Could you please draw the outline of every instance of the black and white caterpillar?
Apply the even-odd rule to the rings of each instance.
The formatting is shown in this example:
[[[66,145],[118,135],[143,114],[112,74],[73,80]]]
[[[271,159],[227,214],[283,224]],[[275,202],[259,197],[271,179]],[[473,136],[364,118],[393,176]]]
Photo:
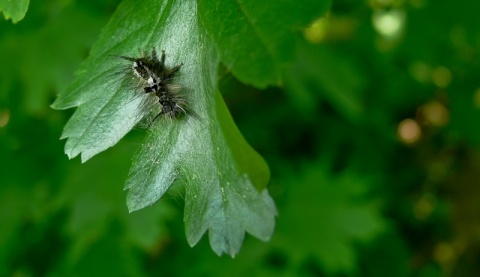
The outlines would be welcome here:
[[[165,65],[166,54],[163,50],[160,59],[153,48],[150,56],[144,55],[139,58],[124,56],[117,56],[128,61],[132,62],[131,69],[134,76],[139,80],[140,84],[143,88],[143,92],[149,94],[153,94],[158,98],[158,102],[161,106],[161,110],[153,119],[149,124],[148,129],[160,116],[165,116],[169,118],[174,118],[182,114],[188,114],[186,107],[187,106],[187,102],[181,94],[182,86],[173,83],[175,76],[183,65],[183,63],[170,68]]]

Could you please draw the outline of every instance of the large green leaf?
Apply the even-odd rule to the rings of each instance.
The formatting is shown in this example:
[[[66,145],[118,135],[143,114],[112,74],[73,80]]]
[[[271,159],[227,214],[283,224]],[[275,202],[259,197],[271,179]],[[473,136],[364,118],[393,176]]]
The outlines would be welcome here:
[[[216,87],[216,76],[219,59],[203,29],[198,23],[196,1],[138,1],[129,0],[122,3],[107,26],[82,67],[76,80],[64,93],[60,94],[53,107],[59,109],[79,107],[65,127],[62,138],[68,138],[64,152],[71,158],[81,155],[83,161],[114,145],[143,118],[151,113],[151,109],[145,109],[145,102],[150,96],[134,89],[129,78],[117,73],[121,68],[123,62],[111,55],[139,56],[141,50],[166,50],[168,66],[184,63],[177,82],[183,86],[191,110],[196,114],[171,120],[160,119],[149,130],[146,140],[134,161],[126,184],[128,209],[132,211],[154,204],[176,180],[185,185],[185,220],[187,236],[190,245],[194,246],[208,229],[212,248],[218,254],[225,252],[233,256],[239,251],[246,231],[263,240],[268,240],[273,232],[276,208],[265,187],[269,179],[268,167],[264,161],[248,144],[237,129]]]
[[[25,15],[27,11],[29,4],[29,0],[0,0],[0,12],[2,12],[4,16],[7,20],[11,18],[14,23],[16,23],[24,18]]]
[[[199,14],[209,36],[213,39],[217,46],[223,63],[242,81],[260,87],[264,87],[268,85],[281,85],[281,77],[284,64],[292,59],[295,46],[295,39],[301,29],[305,27],[316,18],[322,16],[330,4],[330,0],[289,0],[277,1],[273,0],[263,1],[239,0],[227,0],[223,1],[199,1]]]

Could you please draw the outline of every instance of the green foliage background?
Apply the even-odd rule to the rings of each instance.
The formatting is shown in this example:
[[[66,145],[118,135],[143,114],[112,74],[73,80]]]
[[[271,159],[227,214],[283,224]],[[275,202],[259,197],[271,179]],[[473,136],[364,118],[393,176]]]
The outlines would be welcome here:
[[[263,62],[264,70],[248,72],[249,64],[239,62],[224,49],[219,52],[225,64],[219,71],[219,88],[240,130],[248,141],[269,163],[271,174],[269,191],[276,203],[279,215],[271,242],[265,243],[247,236],[240,252],[235,258],[214,255],[205,236],[193,249],[186,242],[183,220],[184,196],[182,191],[172,190],[153,206],[129,214],[125,203],[126,193],[122,190],[135,151],[145,139],[145,131],[133,130],[114,147],[83,164],[77,159],[69,161],[63,153],[65,142],[58,139],[73,110],[59,112],[48,108],[58,93],[65,90],[119,3],[115,1],[71,1],[49,0],[32,2],[24,19],[16,24],[3,19],[0,24],[0,276],[380,276],[479,276],[479,206],[480,132],[480,88],[478,74],[480,67],[480,26],[477,21],[480,5],[470,1],[333,1],[328,13],[309,27],[285,28],[298,24],[288,20],[288,14],[270,14],[266,11],[273,2],[261,0],[256,10],[262,16],[278,16],[278,26],[257,26],[271,41],[295,37],[294,43],[285,48],[269,49],[275,59]],[[422,134],[414,141],[405,141],[405,126],[417,126]],[[221,39],[235,37],[235,25],[233,21],[215,40],[229,44]],[[382,27],[390,26],[392,17],[400,23],[398,31],[390,37]],[[199,1],[204,15],[218,7]],[[305,9],[305,17],[316,13]],[[250,54],[263,56],[261,49]],[[220,24],[212,20],[210,29]]]

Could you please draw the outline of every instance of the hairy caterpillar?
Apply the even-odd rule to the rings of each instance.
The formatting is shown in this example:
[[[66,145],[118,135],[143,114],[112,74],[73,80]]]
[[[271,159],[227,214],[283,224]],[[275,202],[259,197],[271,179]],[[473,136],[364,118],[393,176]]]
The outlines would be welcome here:
[[[117,56],[132,63],[130,70],[143,88],[144,93],[153,95],[158,98],[158,102],[161,106],[161,110],[151,121],[148,126],[148,129],[159,117],[164,116],[170,118],[175,118],[180,115],[185,114],[191,114],[186,110],[187,102],[183,95],[181,94],[182,86],[173,83],[175,76],[184,64],[182,63],[171,68],[166,66],[165,63],[166,55],[164,50],[159,58],[155,49],[152,49],[150,56],[146,55],[145,53],[139,58],[124,56]]]

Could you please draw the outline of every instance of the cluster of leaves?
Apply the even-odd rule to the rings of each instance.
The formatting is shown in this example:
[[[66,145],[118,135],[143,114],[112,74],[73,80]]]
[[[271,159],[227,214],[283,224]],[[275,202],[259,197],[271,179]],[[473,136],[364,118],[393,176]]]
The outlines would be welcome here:
[[[315,44],[304,39],[299,32],[307,23],[325,12],[326,4],[300,10],[268,2],[235,1],[218,3],[211,1],[162,1],[158,3],[126,1],[120,5],[97,41],[98,33],[118,3],[114,1],[51,1],[33,2],[25,19],[17,24],[0,22],[0,126],[0,275],[24,276],[151,276],[166,275],[341,276],[478,275],[478,219],[477,189],[480,133],[475,126],[480,120],[478,81],[480,31],[472,1],[437,1],[434,5],[419,1],[393,1],[393,6],[335,1],[323,23],[312,25],[322,36]],[[47,108],[59,90],[67,91],[56,103],[64,108],[80,105],[65,129],[69,156],[81,154],[85,160],[116,143],[139,119],[134,99],[106,81],[117,64],[110,54],[139,55],[141,50],[157,43],[164,46],[170,63],[185,62],[181,83],[187,88],[196,87],[200,93],[191,93],[193,107],[207,124],[201,132],[197,121],[187,120],[179,126],[159,125],[150,132],[131,132],[110,149],[83,164],[65,159],[59,135],[70,114]],[[245,229],[220,224],[226,220],[193,204],[220,201],[217,184],[239,178],[239,172],[250,173],[249,190],[256,198],[244,202],[236,190],[228,191],[233,206],[256,202],[268,179],[262,159],[244,142],[221,98],[224,97],[243,135],[266,158],[272,171],[269,192],[275,200],[279,215],[276,230],[269,244],[247,238],[237,258],[217,257],[204,239],[193,249],[186,243],[181,221],[184,206],[188,242],[193,245],[207,228],[218,227],[217,235],[234,230],[230,244],[213,237],[210,242],[216,252],[237,253]],[[162,154],[178,166],[172,172],[181,176],[179,186],[172,186],[159,202],[132,214],[127,211],[121,185],[127,177],[132,185],[127,197],[130,210],[154,203],[167,187],[152,187],[156,193],[147,202],[140,183],[147,184],[167,168],[154,168],[139,181],[134,173],[154,164]],[[371,20],[379,11],[401,10],[408,15],[403,34],[393,40],[382,37]],[[423,134],[415,145],[403,146],[396,135],[397,125],[407,117],[418,122]],[[274,209],[265,218],[251,217],[266,209],[253,205],[249,209],[223,210],[223,214],[250,226],[266,218],[273,219]],[[215,149],[205,155],[188,152],[202,140],[230,150],[230,157],[219,156]],[[104,109],[118,112],[92,120],[92,101],[104,101],[113,99]],[[449,122],[429,116],[430,103],[449,114]],[[269,231],[251,231],[273,226],[271,221],[246,230],[263,239]],[[75,70],[97,40],[73,85],[68,87]],[[211,186],[200,186],[203,177],[218,178]],[[141,148],[136,161],[128,174],[135,148]],[[211,168],[229,173],[220,178]],[[81,128],[90,128],[82,141]],[[104,124],[90,127],[85,120]],[[198,134],[199,141],[190,141],[192,133]],[[218,62],[224,63],[217,78]],[[205,168],[199,168],[198,160],[205,163]]]

